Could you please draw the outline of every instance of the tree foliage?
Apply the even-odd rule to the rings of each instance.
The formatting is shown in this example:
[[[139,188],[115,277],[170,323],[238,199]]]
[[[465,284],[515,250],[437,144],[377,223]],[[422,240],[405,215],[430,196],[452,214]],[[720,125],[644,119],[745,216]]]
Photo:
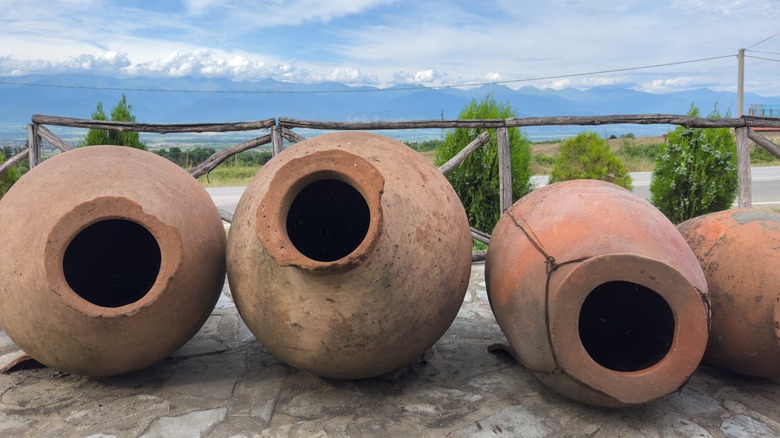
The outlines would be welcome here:
[[[470,223],[473,227],[483,230],[492,230],[501,215],[499,185],[497,143],[495,130],[488,130],[490,134],[490,141],[475,152],[459,166],[450,172],[447,177],[463,203]],[[531,155],[530,142],[524,132],[517,128],[510,128],[508,132],[511,152],[512,180],[512,191],[513,199],[518,199],[531,190],[530,177],[530,165]],[[465,105],[460,114],[458,119],[502,119],[516,117],[516,111],[507,103],[498,103],[492,94],[487,94],[481,101],[475,98]],[[478,129],[457,128],[446,134],[444,141],[436,150],[436,164],[441,165],[458,153],[486,129]]]
[[[110,130],[90,129],[82,142],[82,146],[97,145],[121,145],[140,149],[147,150],[147,146],[141,142],[139,133],[127,131]],[[132,106],[127,103],[126,95],[123,94],[121,99],[112,110],[110,120],[124,122],[136,122],[135,116],[132,113]],[[108,120],[103,108],[102,102],[98,102],[96,109],[91,116],[93,120]]]
[[[736,144],[733,136],[728,128],[694,128],[678,127],[668,135],[666,144],[662,146],[651,180],[651,202],[673,222],[677,223],[705,214],[730,208],[736,197],[738,186],[736,159]],[[698,117],[700,113],[696,105],[691,105],[688,115]],[[716,104],[713,112],[707,117],[714,118],[721,117]]]
[[[549,183],[577,179],[593,179],[607,181],[621,186],[630,190],[632,189],[632,178],[624,165],[610,150],[607,142],[594,132],[585,131],[563,142],[553,165]]]
[[[9,169],[0,175],[0,199],[21,176],[19,170],[14,166]],[[0,164],[5,162],[5,155],[0,151]]]

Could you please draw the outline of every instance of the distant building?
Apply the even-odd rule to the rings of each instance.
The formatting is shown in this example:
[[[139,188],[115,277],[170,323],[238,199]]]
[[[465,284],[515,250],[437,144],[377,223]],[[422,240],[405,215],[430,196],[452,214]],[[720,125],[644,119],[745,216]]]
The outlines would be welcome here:
[[[780,105],[751,104],[748,111],[747,115],[751,116],[764,117],[769,117],[780,118]]]

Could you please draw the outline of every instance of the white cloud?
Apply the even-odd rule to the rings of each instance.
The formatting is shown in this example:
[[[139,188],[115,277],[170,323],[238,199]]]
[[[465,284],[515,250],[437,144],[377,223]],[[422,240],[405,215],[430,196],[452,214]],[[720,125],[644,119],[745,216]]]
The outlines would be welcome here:
[[[110,75],[193,76],[256,80],[267,78],[300,82],[338,81],[353,84],[385,85],[408,83],[431,85],[540,79],[507,84],[513,87],[527,85],[552,88],[618,85],[653,91],[706,85],[722,89],[735,86],[736,58],[642,70],[583,76],[579,74],[727,55],[776,33],[780,11],[775,0],[674,0],[665,3],[636,0],[601,0],[583,1],[553,0],[536,4],[532,14],[511,0],[493,0],[475,8],[463,1],[402,2],[390,0],[349,0],[322,3],[312,0],[184,0],[180,2],[154,2],[150,0],[125,3],[28,0],[8,9],[0,21],[0,75],[72,71]],[[777,63],[755,60],[746,66],[746,85],[752,91],[766,90],[778,95]],[[780,36],[756,48],[780,53]]]
[[[641,83],[636,87],[638,90],[653,93],[657,93],[672,92],[691,88],[693,86],[701,80],[693,77],[683,76],[684,77],[679,77],[663,79],[657,79]]]

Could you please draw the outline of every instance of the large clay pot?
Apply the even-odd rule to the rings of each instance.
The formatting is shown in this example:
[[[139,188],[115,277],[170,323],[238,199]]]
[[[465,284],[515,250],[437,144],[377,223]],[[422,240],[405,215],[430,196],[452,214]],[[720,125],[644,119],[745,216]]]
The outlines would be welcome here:
[[[418,153],[392,139],[374,134],[356,132],[321,135],[298,143],[273,158],[256,175],[237,206],[228,241],[228,279],[238,311],[254,335],[277,357],[301,370],[328,377],[350,379],[378,376],[403,367],[430,348],[451,325],[463,300],[470,275],[471,240],[466,215],[457,195],[440,172]]]
[[[175,351],[198,331],[214,307],[225,279],[225,232],[217,210],[206,191],[188,173],[167,160],[148,152],[118,146],[95,146],[75,149],[47,160],[23,176],[0,201],[0,325],[22,350],[43,364],[69,372],[91,376],[119,375],[145,368]]]
[[[708,283],[712,302],[712,323],[709,343],[703,360],[730,370],[750,376],[773,378],[780,378],[780,271],[777,267],[780,244],[780,214],[756,209],[732,209],[700,216],[677,226],[688,242],[701,263]]]
[[[646,201],[618,186],[601,181],[579,180],[556,183],[534,191],[514,204],[502,217],[493,231],[486,261],[486,281],[490,302],[498,322],[519,360],[543,382],[565,396],[591,405],[613,407],[642,404],[675,391],[683,385],[699,364],[706,345],[709,319],[707,285],[698,261],[674,225]]]

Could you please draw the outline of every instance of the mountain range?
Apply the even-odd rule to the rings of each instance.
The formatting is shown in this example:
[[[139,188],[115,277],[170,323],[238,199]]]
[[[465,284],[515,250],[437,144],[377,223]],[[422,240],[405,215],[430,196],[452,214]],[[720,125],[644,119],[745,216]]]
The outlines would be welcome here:
[[[514,90],[498,83],[465,89],[455,88],[431,88],[420,85],[405,85],[386,88],[354,87],[339,83],[299,84],[270,80],[237,82],[225,79],[193,78],[118,78],[90,75],[52,74],[5,77],[0,78],[0,139],[28,123],[33,113],[89,119],[98,102],[102,102],[107,114],[124,93],[138,122],[149,123],[235,122],[280,117],[334,121],[348,121],[456,119],[462,108],[472,99],[491,93],[499,103],[509,102],[519,117],[665,113],[670,114],[686,114],[693,103],[700,108],[702,115],[710,113],[716,104],[721,113],[736,114],[737,93],[700,89],[661,94],[649,93],[619,87],[596,87],[585,90],[569,89],[540,89],[528,86]],[[668,130],[669,126],[638,125],[601,127],[597,129],[617,134],[631,132],[637,135],[658,135]],[[566,134],[568,129],[581,127],[539,127],[529,129],[531,138]],[[745,109],[752,103],[780,107],[780,96],[768,97],[745,93]]]

